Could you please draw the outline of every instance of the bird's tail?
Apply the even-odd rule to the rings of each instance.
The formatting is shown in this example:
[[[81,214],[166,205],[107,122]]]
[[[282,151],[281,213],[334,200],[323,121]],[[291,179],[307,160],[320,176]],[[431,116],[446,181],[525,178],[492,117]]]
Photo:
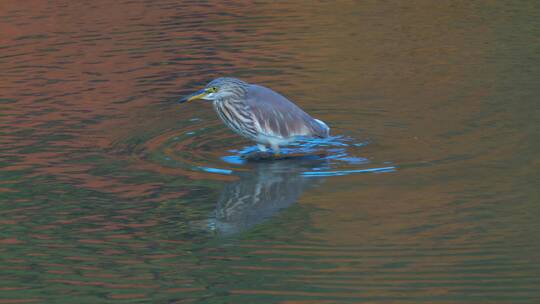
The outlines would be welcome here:
[[[315,120],[318,124],[320,126],[320,130],[317,135],[322,138],[328,137],[330,134],[330,128],[323,121],[316,119]]]

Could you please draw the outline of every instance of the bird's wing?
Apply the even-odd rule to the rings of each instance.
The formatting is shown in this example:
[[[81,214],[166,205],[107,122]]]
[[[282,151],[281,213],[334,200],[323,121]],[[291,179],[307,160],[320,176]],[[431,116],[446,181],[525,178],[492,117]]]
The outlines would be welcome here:
[[[329,129],[325,124],[314,119],[293,103],[283,96],[265,87],[257,85],[250,85],[247,91],[246,102],[254,116],[257,127],[262,134],[283,138],[295,136],[307,136],[324,137],[328,136]]]

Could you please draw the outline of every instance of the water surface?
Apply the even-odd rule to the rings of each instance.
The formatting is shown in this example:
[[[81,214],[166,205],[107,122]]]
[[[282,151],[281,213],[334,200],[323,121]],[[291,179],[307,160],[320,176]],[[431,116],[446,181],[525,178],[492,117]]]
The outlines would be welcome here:
[[[105,303],[538,303],[540,299],[539,144],[539,6],[535,1],[381,2],[210,2],[165,0],[161,1],[2,1],[0,9],[0,303]],[[239,154],[253,149],[253,144],[237,136],[223,126],[207,102],[177,105],[174,101],[219,76],[233,76],[274,88],[332,127],[333,138],[322,142],[302,142],[285,152],[306,152],[314,157],[262,162],[243,161]]]

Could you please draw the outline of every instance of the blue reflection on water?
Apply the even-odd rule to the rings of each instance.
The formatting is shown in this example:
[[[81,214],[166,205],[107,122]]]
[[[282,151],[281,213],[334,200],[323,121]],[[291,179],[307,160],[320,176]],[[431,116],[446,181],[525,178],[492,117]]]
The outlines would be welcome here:
[[[354,173],[377,173],[392,172],[396,171],[396,167],[391,166],[391,167],[370,168],[366,169],[350,170],[328,171],[320,171],[316,172],[312,171],[303,172],[302,175],[307,176],[315,176],[319,177],[330,176],[339,176],[346,175]]]
[[[366,146],[369,142],[364,142],[356,143],[350,138],[342,136],[333,136],[331,137],[322,139],[302,138],[286,147],[281,148],[280,159],[265,158],[264,161],[274,161],[278,162],[282,159],[315,160],[323,160],[318,166],[307,168],[305,172],[301,173],[303,176],[310,177],[316,176],[320,177],[333,176],[340,176],[359,173],[377,173],[396,172],[397,166],[392,166],[391,162],[383,162],[387,166],[382,167],[368,168],[357,168],[370,162],[367,158],[351,155],[351,151]],[[244,165],[250,162],[257,162],[253,160],[249,160],[248,155],[259,152],[257,146],[248,146],[238,150],[229,150],[235,154],[223,156],[222,160],[229,164],[236,165]],[[199,169],[206,172],[222,174],[233,174],[234,170],[205,167],[199,167]]]
[[[203,171],[211,173],[223,174],[228,175],[232,174],[233,172],[232,170],[215,168],[208,167],[204,167],[200,166],[198,168]]]

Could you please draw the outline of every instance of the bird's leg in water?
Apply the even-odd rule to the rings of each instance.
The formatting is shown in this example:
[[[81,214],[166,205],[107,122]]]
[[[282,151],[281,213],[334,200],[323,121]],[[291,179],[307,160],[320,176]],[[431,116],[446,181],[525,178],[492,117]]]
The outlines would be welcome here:
[[[279,157],[280,153],[280,150],[279,145],[275,144],[271,144],[271,147],[276,157]]]
[[[256,160],[262,160],[273,159],[275,155],[271,152],[269,152],[265,145],[261,144],[257,144],[258,150],[254,150],[241,156],[245,159],[258,161]]]

